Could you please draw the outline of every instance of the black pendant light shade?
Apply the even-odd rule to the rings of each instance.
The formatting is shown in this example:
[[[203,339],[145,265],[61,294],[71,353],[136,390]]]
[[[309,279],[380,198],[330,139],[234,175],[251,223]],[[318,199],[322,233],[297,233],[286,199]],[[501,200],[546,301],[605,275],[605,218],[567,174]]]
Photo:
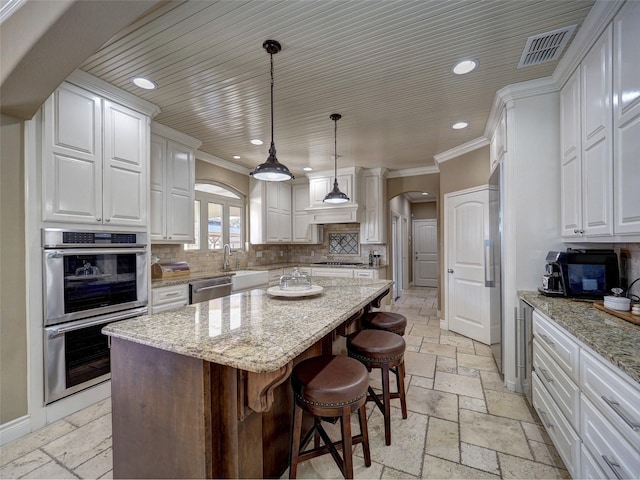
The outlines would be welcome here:
[[[337,122],[341,117],[341,115],[335,113],[330,115],[331,120],[333,120],[335,124],[334,130],[335,134],[334,141],[334,171],[335,173],[333,190],[326,195],[323,201],[326,203],[339,204],[348,202],[350,200],[348,196],[344,193],[339,190],[337,178],[337,157],[338,159],[337,150]]]
[[[265,162],[257,166],[250,174],[256,179],[266,181],[282,181],[294,178],[287,167],[279,162],[276,156],[276,150],[274,142],[273,97],[273,88],[274,84],[273,75],[273,55],[277,53],[281,50],[281,45],[276,40],[266,40],[263,44],[263,48],[270,54],[271,75],[271,142],[269,152],[269,156]]]

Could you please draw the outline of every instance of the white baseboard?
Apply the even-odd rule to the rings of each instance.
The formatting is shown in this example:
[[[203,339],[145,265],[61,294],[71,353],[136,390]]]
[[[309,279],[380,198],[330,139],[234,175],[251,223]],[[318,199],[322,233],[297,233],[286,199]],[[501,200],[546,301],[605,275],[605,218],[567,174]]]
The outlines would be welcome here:
[[[25,415],[25,416],[18,418],[4,424],[0,425],[0,446],[7,444],[31,432],[31,422],[30,415]]]

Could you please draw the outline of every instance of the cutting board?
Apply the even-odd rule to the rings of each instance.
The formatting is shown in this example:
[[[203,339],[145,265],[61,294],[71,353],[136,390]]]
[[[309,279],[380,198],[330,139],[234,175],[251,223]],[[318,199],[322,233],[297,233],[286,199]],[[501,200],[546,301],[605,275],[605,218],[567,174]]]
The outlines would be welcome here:
[[[600,310],[632,323],[636,325],[640,325],[640,316],[636,315],[633,315],[629,312],[623,312],[610,309],[604,306],[604,304],[600,302],[594,302],[594,307]]]

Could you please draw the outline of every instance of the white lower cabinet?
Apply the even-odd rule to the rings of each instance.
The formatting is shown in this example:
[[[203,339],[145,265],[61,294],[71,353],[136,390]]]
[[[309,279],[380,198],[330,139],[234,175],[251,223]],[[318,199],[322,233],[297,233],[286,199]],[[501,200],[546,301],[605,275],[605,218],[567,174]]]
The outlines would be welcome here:
[[[349,278],[353,278],[353,269],[347,268],[331,268],[319,267],[321,268],[312,267],[311,271],[312,277],[334,277]]]
[[[593,455],[594,459],[605,473],[607,478],[640,478],[640,452],[635,448],[621,436],[619,432],[591,402],[583,395],[581,399],[581,434],[584,445]]]
[[[182,307],[188,304],[189,298],[188,284],[180,284],[178,285],[174,285],[152,288],[152,297],[151,313],[157,313],[173,309]]]
[[[564,416],[551,396],[545,388],[536,371],[533,375],[532,381],[533,397],[533,405],[564,463],[573,478],[578,478],[579,474],[578,470],[580,463],[580,437]]]
[[[637,382],[580,342],[550,319],[535,310],[534,317],[533,366],[533,401],[534,407],[572,477],[577,478],[640,478],[640,387]]]
[[[581,448],[580,478],[585,479],[602,479],[607,478],[607,476],[585,446],[584,447],[584,443]]]

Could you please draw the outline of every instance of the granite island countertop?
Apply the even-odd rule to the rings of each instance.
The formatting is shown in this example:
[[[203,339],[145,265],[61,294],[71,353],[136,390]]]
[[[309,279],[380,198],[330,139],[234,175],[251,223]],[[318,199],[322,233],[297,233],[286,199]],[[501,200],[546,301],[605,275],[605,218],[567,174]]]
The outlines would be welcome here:
[[[322,293],[313,297],[293,298],[274,297],[267,294],[266,288],[247,291],[169,311],[129,319],[107,325],[102,331],[106,335],[223,365],[258,373],[275,371],[288,363],[376,298],[391,286],[393,282],[389,280],[338,278],[316,278],[313,283],[323,287]]]
[[[519,296],[593,350],[631,377],[635,381],[640,383],[640,326],[636,325],[597,309],[588,301],[543,296],[537,292],[525,291],[518,291]]]

